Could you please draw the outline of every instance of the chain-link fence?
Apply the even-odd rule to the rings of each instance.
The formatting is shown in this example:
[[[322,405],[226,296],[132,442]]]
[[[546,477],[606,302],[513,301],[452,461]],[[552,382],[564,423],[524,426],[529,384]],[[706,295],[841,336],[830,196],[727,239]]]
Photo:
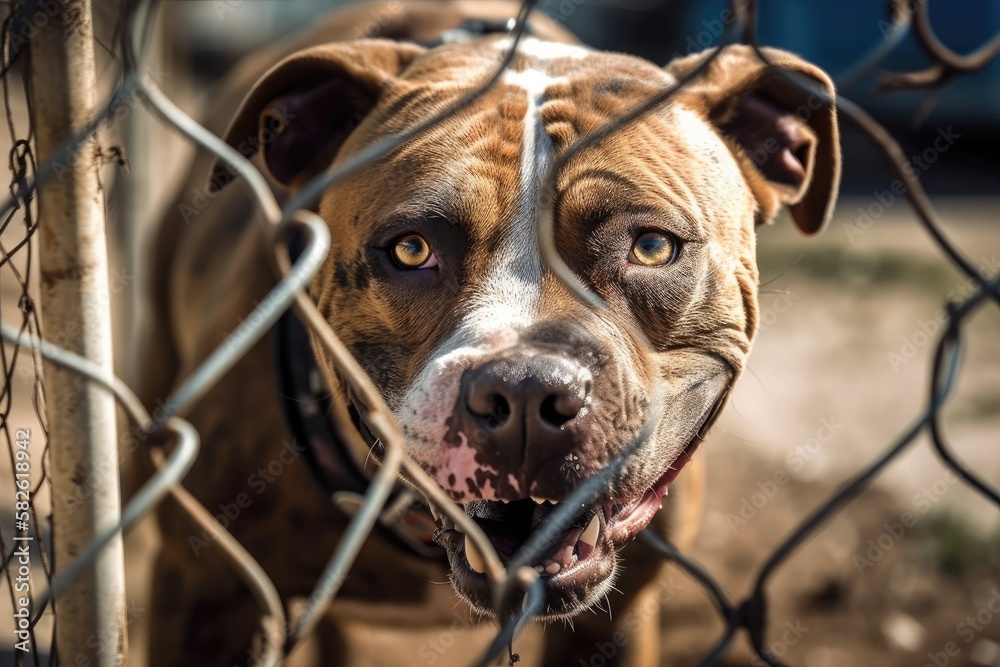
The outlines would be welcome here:
[[[243,155],[187,116],[146,76],[143,47],[156,0],[126,3],[119,46],[125,69],[113,95],[90,121],[36,166],[33,128],[16,128],[9,70],[26,52],[26,44],[12,40],[11,26],[38,11],[39,3],[26,0],[13,6],[3,29],[2,79],[12,148],[8,159],[12,174],[1,231],[16,223],[23,226],[19,242],[0,249],[0,269],[9,272],[18,285],[20,330],[4,326],[2,337],[17,344],[0,348],[5,382],[0,397],[0,420],[13,470],[22,470],[27,436],[9,423],[15,373],[27,366],[34,383],[32,402],[46,438],[45,388],[40,381],[42,357],[111,391],[132,420],[131,435],[146,449],[159,470],[124,506],[119,520],[99,533],[74,559],[53,568],[47,559],[49,539],[61,539],[57,529],[51,537],[35,509],[34,498],[49,485],[47,449],[39,468],[25,485],[23,505],[19,500],[17,528],[13,536],[0,530],[0,549],[16,618],[22,606],[15,591],[30,590],[27,619],[19,627],[32,647],[36,645],[35,631],[43,613],[74,579],[86,573],[105,548],[169,494],[194,523],[212,537],[260,603],[261,665],[279,665],[297,643],[312,632],[339,589],[400,476],[404,477],[471,539],[482,553],[502,626],[494,642],[476,664],[487,665],[503,659],[524,620],[544,609],[545,584],[531,564],[574,520],[581,509],[649,435],[655,425],[651,420],[603,473],[583,481],[505,567],[485,534],[404,451],[403,433],[371,381],[347,351],[304,290],[321,265],[330,245],[330,227],[308,208],[328,189],[464,108],[497,83],[512,60],[536,0],[525,0],[510,33],[509,45],[489,79],[453,105],[407,133],[368,146],[306,184],[285,206],[279,205],[262,175]],[[128,386],[91,362],[45,340],[26,274],[12,259],[21,254],[30,267],[29,240],[39,227],[34,195],[51,183],[68,160],[123,104],[138,99],[181,136],[215,154],[249,185],[281,270],[280,281],[235,331],[151,415]],[[301,614],[290,627],[275,587],[254,559],[180,484],[198,454],[198,434],[184,418],[205,393],[292,307],[324,347],[365,412],[360,417],[384,448],[380,468]],[[969,298],[947,305],[948,320],[938,338],[925,411],[875,462],[855,475],[785,538],[758,571],[751,594],[745,600],[733,601],[709,572],[648,530],[640,537],[704,586],[724,621],[725,632],[699,664],[716,665],[741,630],[746,630],[754,650],[768,665],[784,664],[767,649],[768,585],[776,571],[811,537],[926,431],[941,459],[968,484],[1000,507],[1000,493],[959,461],[942,430],[939,414],[955,383],[964,321],[990,301],[1000,304],[1000,279],[980,274],[943,233],[934,209],[893,138],[858,105],[841,96],[835,103],[841,120],[854,125],[886,159],[904,186],[917,220],[949,260],[979,286]],[[757,2],[736,0],[729,7],[735,19],[713,54],[678,82],[567,149],[548,170],[538,203],[538,240],[545,264],[562,283],[591,308],[601,310],[605,304],[577,278],[560,256],[552,229],[557,174],[570,158],[661,105],[701,75],[730,43],[748,43],[764,63],[768,57],[756,47]],[[1000,35],[967,56],[956,55],[936,38],[929,22],[926,2],[891,2],[888,19],[895,37],[909,30],[934,63],[925,71],[885,74],[882,85],[893,90],[933,87],[986,67],[1000,51]],[[44,590],[17,588],[19,545],[34,539],[46,579]],[[899,41],[893,37],[865,58],[856,69],[872,71]],[[774,70],[828,106],[835,102],[808,81]],[[286,242],[293,229],[306,238],[305,249],[291,263]],[[518,590],[526,595],[522,610],[511,618],[502,603]],[[174,441],[169,455],[156,443]],[[102,160],[121,159],[121,154],[98,156]]]

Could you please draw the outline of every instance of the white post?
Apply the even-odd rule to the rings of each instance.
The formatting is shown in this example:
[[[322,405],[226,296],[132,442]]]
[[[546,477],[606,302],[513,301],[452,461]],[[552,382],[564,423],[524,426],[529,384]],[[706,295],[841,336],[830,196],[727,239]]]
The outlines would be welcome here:
[[[112,372],[112,343],[103,194],[100,187],[96,140],[90,137],[70,153],[56,153],[65,140],[81,131],[95,113],[96,87],[92,14],[90,0],[54,0],[50,6],[59,8],[31,38],[31,66],[32,118],[40,161],[57,160],[60,166],[55,177],[38,189],[39,227],[40,303],[44,337]],[[118,522],[120,505],[115,402],[107,391],[73,373],[46,362],[44,371],[47,395],[52,492],[54,565],[57,572],[68,565],[95,535]],[[121,664],[126,650],[123,551],[120,537],[107,546],[88,569],[56,601],[56,646],[59,664],[112,666]]]

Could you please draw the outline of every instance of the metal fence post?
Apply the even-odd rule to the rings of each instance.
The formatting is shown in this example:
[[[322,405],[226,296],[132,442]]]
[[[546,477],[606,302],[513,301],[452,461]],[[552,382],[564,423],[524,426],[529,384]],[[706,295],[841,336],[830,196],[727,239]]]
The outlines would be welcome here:
[[[56,178],[39,190],[41,310],[45,338],[81,355],[112,373],[111,315],[103,196],[99,179],[99,145],[93,136],[63,155],[55,154],[64,141],[80,131],[94,115],[97,90],[93,45],[94,39],[90,0],[58,0],[47,6],[48,21],[38,21],[31,45],[32,120],[37,132],[37,154],[58,161]],[[48,362],[44,368],[47,389],[54,535],[54,562],[57,573],[75,558],[94,535],[114,525],[119,520],[120,502],[115,402],[106,390]],[[119,665],[125,652],[123,547],[120,536],[105,548],[84,575],[74,581],[57,601],[56,648],[60,664]]]

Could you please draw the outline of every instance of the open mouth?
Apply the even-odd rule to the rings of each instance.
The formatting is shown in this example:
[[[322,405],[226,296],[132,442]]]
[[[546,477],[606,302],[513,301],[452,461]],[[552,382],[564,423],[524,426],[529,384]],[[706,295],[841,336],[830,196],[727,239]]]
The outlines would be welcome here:
[[[653,486],[640,495],[590,503],[582,506],[570,526],[544,544],[531,564],[546,583],[546,608],[540,619],[549,620],[572,615],[596,602],[612,586],[616,564],[616,552],[647,527],[661,506],[670,484],[690,458],[701,438],[695,438],[690,445]],[[482,529],[505,566],[509,565],[532,536],[545,528],[562,499],[523,498],[508,500],[477,500],[463,504],[464,510]],[[490,610],[491,592],[485,574],[485,559],[469,537],[461,533],[446,516],[436,516],[440,527],[434,539],[447,550],[452,572],[453,583],[460,594],[481,611]]]
[[[726,397],[725,391],[707,411],[691,433],[687,446],[655,483],[643,492],[629,497],[615,497],[612,493],[581,506],[570,526],[541,546],[531,564],[546,584],[545,609],[538,619],[544,621],[570,617],[594,604],[613,586],[617,565],[617,552],[649,525],[668,493],[668,487],[688,462],[721,409]],[[531,497],[505,498],[498,500],[476,500],[461,504],[466,513],[483,531],[505,567],[514,561],[530,538],[551,522],[552,514],[564,499]],[[438,527],[433,539],[446,550],[452,573],[452,582],[457,592],[476,610],[487,615],[492,612],[492,589],[485,575],[487,561],[471,539],[460,531],[450,519],[430,506]],[[351,410],[361,433],[371,444],[374,438],[356,412]]]

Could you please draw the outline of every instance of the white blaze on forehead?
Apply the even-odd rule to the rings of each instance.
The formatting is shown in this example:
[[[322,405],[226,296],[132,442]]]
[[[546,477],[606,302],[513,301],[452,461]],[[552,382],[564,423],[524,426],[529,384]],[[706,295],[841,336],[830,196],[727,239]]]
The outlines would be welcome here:
[[[584,58],[593,53],[590,49],[581,45],[575,45],[542,40],[532,37],[524,37],[518,42],[517,52],[541,60],[552,60],[561,58],[580,59]],[[494,42],[495,48],[505,52],[509,50],[512,38],[506,37]]]
[[[526,92],[529,102],[529,107],[526,117],[525,149],[529,146],[530,138],[527,133],[533,126],[537,118],[537,107],[543,99],[546,89],[554,83],[565,81],[565,78],[554,78],[545,72],[535,69],[520,71],[508,70],[504,72],[501,79],[503,83],[521,88]]]
[[[488,336],[505,329],[518,329],[530,325],[538,308],[541,294],[541,264],[536,235],[536,205],[539,187],[546,174],[554,149],[540,117],[539,109],[548,87],[560,81],[539,70],[526,70],[519,72],[507,71],[502,78],[503,83],[520,88],[525,92],[528,101],[524,124],[520,173],[515,207],[504,227],[504,236],[490,263],[490,272],[480,280],[472,300],[470,312],[464,320],[464,327],[473,338]]]
[[[449,466],[451,462],[444,454],[444,439],[461,387],[461,378],[466,369],[479,365],[498,351],[517,343],[519,332],[534,322],[540,305],[542,268],[536,235],[537,216],[536,205],[539,187],[553,158],[554,146],[545,130],[539,111],[549,87],[564,79],[550,77],[542,68],[519,71],[506,71],[501,82],[524,91],[528,102],[525,116],[520,171],[514,208],[502,225],[503,236],[489,262],[490,269],[486,275],[473,277],[474,284],[465,315],[457,329],[435,352],[405,396],[399,416],[410,445],[419,459]],[[469,469],[472,462],[464,460],[460,468]]]
[[[501,332],[520,329],[530,325],[537,311],[541,294],[541,264],[536,235],[537,216],[536,206],[539,187],[553,158],[554,147],[545,130],[540,114],[546,91],[552,85],[566,81],[566,77],[552,77],[547,70],[551,60],[563,58],[579,59],[590,55],[590,50],[584,47],[544,41],[528,37],[518,43],[518,53],[533,59],[532,67],[519,71],[509,69],[503,73],[501,83],[522,89],[527,98],[516,208],[506,226],[505,237],[491,260],[491,272],[482,278],[462,327],[465,331],[464,344],[483,344],[483,338],[494,338]],[[510,48],[511,38],[503,38],[493,44],[502,51]]]

